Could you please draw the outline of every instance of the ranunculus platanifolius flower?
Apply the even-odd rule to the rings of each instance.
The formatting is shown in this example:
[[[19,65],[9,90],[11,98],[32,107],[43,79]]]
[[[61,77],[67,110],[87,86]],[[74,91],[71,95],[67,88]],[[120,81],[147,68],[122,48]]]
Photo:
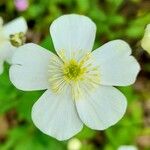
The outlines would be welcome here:
[[[64,15],[55,20],[50,27],[50,31],[57,55],[33,43],[26,44],[20,47],[18,51],[14,54],[10,71],[10,79],[17,88],[25,91],[42,90],[46,90],[44,93],[34,105],[32,109],[32,118],[35,125],[44,133],[60,140],[64,140],[68,139],[79,132],[82,128],[84,124],[93,129],[98,130],[103,130],[113,125],[119,121],[126,111],[127,103],[125,96],[116,88],[112,86],[125,86],[133,84],[135,81],[140,68],[139,64],[133,56],[131,56],[131,49],[125,41],[119,40],[111,41],[93,51],[92,50],[95,38],[96,30],[96,26],[92,20],[85,16],[73,14],[68,15]]]
[[[18,17],[20,18],[17,18],[10,22],[4,25],[3,24],[3,20],[4,19],[0,18],[0,75],[3,71],[3,65],[5,61],[9,63],[11,63],[11,59],[13,54],[16,50],[16,47],[19,41],[20,43],[21,39],[19,38],[23,38],[23,34],[25,34],[27,30],[27,24],[24,18],[22,17]],[[16,39],[17,37],[17,41],[15,41]]]

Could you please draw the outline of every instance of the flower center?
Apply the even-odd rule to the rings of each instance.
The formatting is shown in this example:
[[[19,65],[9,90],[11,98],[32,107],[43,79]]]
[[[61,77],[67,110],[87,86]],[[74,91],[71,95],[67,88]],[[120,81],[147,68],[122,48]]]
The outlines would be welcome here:
[[[69,86],[71,87],[72,95],[73,99],[77,99],[82,96],[87,92],[90,91],[90,92],[96,88],[97,88],[100,82],[100,78],[98,66],[96,66],[94,65],[91,53],[87,53],[86,55],[79,60],[74,59],[76,58],[68,59],[62,56],[61,58],[55,55],[51,58],[49,66],[49,71],[48,69],[49,75],[49,83],[51,90],[55,93],[59,93]]]
[[[80,79],[82,79],[83,76],[87,69],[85,68],[87,67],[83,67],[82,64],[77,62],[76,60],[72,59],[68,62],[66,63],[64,63],[63,70],[64,76],[65,76],[67,80],[72,80],[76,81]]]
[[[13,46],[18,47],[24,44],[26,40],[25,34],[22,32],[18,32],[20,33],[12,34],[10,36],[10,41]]]

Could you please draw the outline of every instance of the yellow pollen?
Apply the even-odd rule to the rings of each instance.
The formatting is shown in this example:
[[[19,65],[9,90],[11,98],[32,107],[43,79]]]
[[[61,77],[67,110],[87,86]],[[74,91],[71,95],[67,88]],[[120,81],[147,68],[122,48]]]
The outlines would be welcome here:
[[[72,58],[69,62],[65,63],[64,64],[63,69],[64,77],[69,80],[73,80],[76,81],[80,79],[82,79],[82,78],[86,71],[87,70],[85,66],[84,68],[83,65],[82,65],[75,60],[73,59]]]

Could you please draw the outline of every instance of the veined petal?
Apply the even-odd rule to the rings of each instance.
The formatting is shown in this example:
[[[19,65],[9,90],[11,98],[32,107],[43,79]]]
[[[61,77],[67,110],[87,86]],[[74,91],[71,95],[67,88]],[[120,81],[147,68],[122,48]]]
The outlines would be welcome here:
[[[26,33],[27,31],[27,27],[28,29],[26,21],[23,17],[18,17],[20,18],[15,19],[12,21],[8,23],[3,26],[3,31],[5,36],[8,37],[12,34],[18,33],[21,32]]]
[[[32,118],[34,123],[42,132],[55,138],[59,140],[66,140],[70,138],[80,131],[82,129],[83,125],[81,121],[78,116],[75,106],[74,102],[71,96],[71,92],[67,90],[62,94],[56,94],[52,92],[49,90],[46,91],[41,97],[34,105],[32,109]]]
[[[93,21],[87,17],[80,15],[70,14],[72,15],[64,15],[55,20],[50,27],[50,31],[54,45],[55,48],[60,57],[64,58],[69,59],[73,57],[78,59],[85,55],[87,52],[91,51],[94,43],[96,31],[96,27]]]
[[[0,50],[1,48],[0,53],[0,57],[4,60],[8,62],[10,64],[11,64],[11,60],[13,55],[17,49],[17,48],[11,45],[9,41],[7,41],[3,43],[1,47],[0,45]]]
[[[80,99],[76,100],[76,105],[78,113],[84,124],[93,129],[99,130],[103,130],[113,125],[119,121],[121,119],[125,112],[127,104],[125,96],[118,90],[116,88],[109,86],[100,86],[92,92],[88,91],[85,91],[84,97],[80,97]]]
[[[134,57],[132,56],[131,55],[131,49],[127,43],[121,40],[115,40],[105,44],[99,48],[92,52],[92,57],[93,55],[95,65],[97,65],[99,69],[100,75],[100,83],[103,85],[124,86],[126,86],[134,83],[138,74],[140,70],[140,67],[138,63]]]
[[[48,68],[50,60],[53,56],[54,54],[47,50],[35,44],[29,43],[31,44],[26,44],[18,48],[18,49],[15,53],[12,59],[12,64],[13,64],[10,69],[10,79],[13,84],[19,89],[27,91],[34,90],[39,90],[46,89],[49,87],[48,80],[49,76],[48,72]]]

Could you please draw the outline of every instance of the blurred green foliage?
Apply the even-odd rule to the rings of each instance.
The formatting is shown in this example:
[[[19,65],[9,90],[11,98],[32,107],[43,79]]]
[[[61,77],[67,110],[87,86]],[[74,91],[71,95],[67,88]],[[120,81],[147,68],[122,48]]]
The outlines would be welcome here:
[[[32,41],[38,33],[39,38],[34,40],[36,42],[42,46],[54,52],[55,53],[52,41],[49,35],[49,27],[51,22],[59,16],[63,14],[76,13],[89,16],[97,24],[97,31],[96,42],[94,46],[95,48],[112,39],[120,38],[129,42],[134,50],[134,54],[139,58],[137,46],[139,46],[141,54],[141,49],[139,45],[140,39],[142,38],[145,26],[150,22],[150,0],[83,0],[30,0],[28,9],[26,11],[20,12],[16,10],[13,0],[0,0],[0,16],[2,16],[6,22],[21,15],[27,19],[29,27],[29,32],[31,32],[31,36],[28,41]],[[0,141],[0,150],[51,150],[66,150],[68,141],[60,142],[40,132],[33,124],[31,118],[31,110],[34,103],[40,96],[43,92],[23,92],[18,90],[10,83],[8,74],[9,66],[5,63],[5,72],[0,77],[0,116],[2,116],[16,121],[16,125],[11,125],[8,120],[9,127],[3,140]],[[129,87],[123,87],[119,88],[126,96],[128,100],[128,109],[123,119],[114,126],[104,131],[94,131],[86,127],[76,136],[82,143],[82,150],[95,150],[99,149],[108,150],[116,150],[121,145],[134,145],[141,146],[137,141],[141,135],[150,135],[150,127],[144,126],[144,121],[145,121],[143,104],[146,100],[144,95],[149,95],[143,89],[138,93],[134,86]],[[13,118],[8,118],[10,111],[15,111],[16,116]],[[145,68],[149,68],[150,64],[141,62]],[[148,69],[143,73],[145,74],[150,73],[150,69]],[[144,146],[142,150],[150,149],[150,147]]]

